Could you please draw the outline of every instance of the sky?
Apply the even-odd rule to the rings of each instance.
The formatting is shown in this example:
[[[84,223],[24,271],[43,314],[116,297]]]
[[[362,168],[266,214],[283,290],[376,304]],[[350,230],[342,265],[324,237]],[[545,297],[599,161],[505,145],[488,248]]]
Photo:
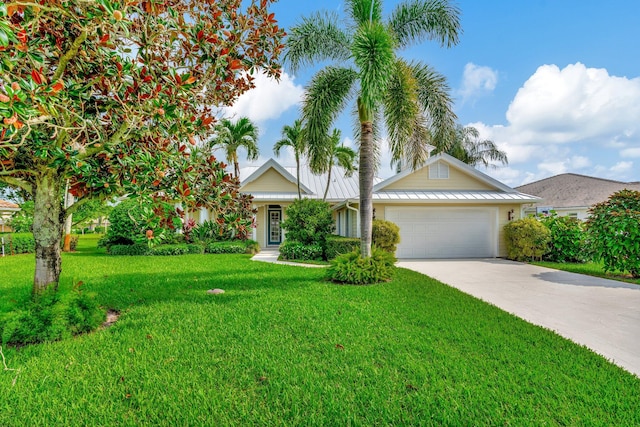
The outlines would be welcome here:
[[[447,50],[430,40],[399,52],[404,58],[422,61],[446,76],[455,104],[453,108],[461,125],[477,127],[482,137],[493,140],[508,156],[508,166],[480,170],[513,187],[562,173],[574,173],[628,182],[640,181],[640,24],[640,1],[550,0],[459,0],[454,2],[461,10],[462,35],[459,44]],[[257,87],[244,95],[225,113],[230,117],[247,116],[259,126],[260,160],[249,163],[240,150],[241,165],[260,164],[273,156],[273,145],[281,136],[282,127],[300,117],[300,105],[305,87],[315,73],[329,63],[320,63],[293,74],[286,66],[279,82],[263,77],[258,78]],[[270,7],[285,30],[316,11],[335,11],[345,18],[343,0],[281,0]],[[354,147],[353,122],[349,107],[334,125],[341,130],[345,145]],[[393,175],[387,151],[384,146],[378,175],[383,178]],[[293,154],[287,151],[276,160],[285,166],[294,166]],[[384,0],[383,9],[387,17],[400,1]]]

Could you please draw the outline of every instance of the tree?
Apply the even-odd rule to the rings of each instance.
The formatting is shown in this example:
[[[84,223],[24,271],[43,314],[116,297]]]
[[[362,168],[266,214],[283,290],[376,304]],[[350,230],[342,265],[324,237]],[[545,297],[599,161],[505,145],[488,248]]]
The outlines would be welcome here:
[[[276,142],[274,146],[274,153],[278,158],[283,147],[290,147],[293,149],[296,163],[296,175],[297,183],[298,199],[301,199],[300,178],[300,163],[302,157],[306,151],[307,147],[306,137],[303,128],[303,124],[301,120],[295,120],[293,126],[285,125],[282,130],[282,139]]]
[[[428,66],[418,62],[408,62],[396,55],[396,50],[425,39],[435,39],[443,46],[451,46],[457,43],[460,30],[459,9],[445,0],[406,0],[401,2],[385,22],[382,17],[382,0],[348,0],[345,5],[349,23],[341,28],[339,16],[333,13],[315,13],[290,30],[285,58],[294,70],[326,59],[336,62],[315,74],[306,91],[302,107],[303,119],[307,124],[308,139],[311,149],[310,167],[317,171],[327,157],[322,146],[323,140],[334,120],[350,101],[355,99],[358,115],[360,212],[362,257],[370,257],[371,251],[372,198],[374,173],[377,163],[376,151],[381,137],[380,122],[384,123],[393,160],[411,159],[414,169],[428,157],[427,142],[442,148],[450,141],[455,121],[451,100],[444,77]]]
[[[92,198],[122,193],[138,195],[151,190],[153,200],[188,199],[195,169],[185,160],[189,157],[188,143],[213,135],[214,113],[220,106],[229,105],[242,93],[253,86],[253,70],[262,69],[276,78],[280,73],[278,60],[283,32],[268,9],[271,0],[252,1],[244,10],[235,0],[203,1],[180,0],[128,1],[117,0],[30,2],[19,0],[0,4],[0,117],[0,180],[33,194],[36,261],[33,292],[36,296],[48,288],[56,289],[61,269],[60,243],[64,218]],[[62,204],[67,178],[70,183],[70,192],[79,200],[66,211]]]
[[[503,165],[507,165],[508,161],[506,153],[500,150],[493,141],[487,139],[481,140],[478,130],[471,126],[464,127],[460,125],[455,128],[454,138],[452,144],[446,149],[446,153],[472,166],[482,165],[485,167],[497,167],[493,162],[499,162]]]
[[[240,171],[237,152],[239,148],[243,147],[247,152],[247,156],[248,160],[257,160],[259,153],[257,142],[258,140],[258,127],[248,118],[244,117],[234,122],[228,119],[222,119],[217,129],[217,135],[212,141],[212,148],[219,147],[225,149],[227,161],[234,165],[234,177],[239,178]]]
[[[357,169],[356,163],[357,153],[352,149],[341,144],[341,134],[338,129],[334,129],[332,134],[327,137],[328,152],[327,153],[328,157],[326,165],[327,179],[327,183],[323,197],[323,201],[326,201],[331,180],[333,166],[335,165],[341,167],[345,172],[345,176],[351,176]]]

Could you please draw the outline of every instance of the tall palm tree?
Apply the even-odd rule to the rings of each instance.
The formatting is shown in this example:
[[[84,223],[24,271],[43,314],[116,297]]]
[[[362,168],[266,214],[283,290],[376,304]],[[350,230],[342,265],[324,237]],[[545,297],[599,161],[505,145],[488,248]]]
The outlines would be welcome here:
[[[298,119],[294,121],[293,126],[285,125],[282,130],[282,139],[276,142],[274,146],[274,153],[278,158],[283,147],[290,147],[293,149],[296,163],[296,173],[298,197],[300,200],[301,196],[300,181],[300,161],[307,148],[307,144],[302,121]]]
[[[428,66],[419,62],[408,62],[396,55],[397,50],[426,39],[436,40],[443,46],[449,47],[457,43],[460,31],[459,9],[447,0],[405,0],[400,2],[386,21],[382,17],[382,0],[345,0],[348,24],[341,28],[342,21],[336,13],[317,13],[303,19],[301,23],[292,28],[288,37],[285,59],[294,72],[301,67],[326,60],[335,62],[317,73],[306,90],[302,109],[303,119],[307,122],[308,140],[311,148],[310,165],[314,170],[321,169],[322,159],[327,157],[321,144],[332,123],[349,102],[355,100],[358,118],[361,245],[362,256],[369,257],[371,253],[372,199],[374,172],[378,162],[377,154],[381,135],[379,121],[384,122],[393,160],[410,159],[414,168],[426,160],[428,154],[427,143],[441,147],[450,142],[455,120],[449,90],[444,77]]]
[[[232,163],[234,167],[234,175],[237,179],[240,174],[237,150],[242,147],[247,151],[247,160],[257,160],[259,155],[258,140],[258,127],[249,118],[243,117],[234,122],[229,119],[222,119],[218,125],[216,135],[211,142],[211,149],[220,147],[225,150],[227,162]]]
[[[327,174],[327,183],[323,197],[323,201],[326,201],[331,180],[333,166],[338,166],[344,169],[345,173],[345,176],[351,176],[357,169],[356,163],[357,153],[352,149],[341,144],[341,133],[339,129],[334,129],[332,134],[327,137],[327,142],[329,158],[327,160],[327,166],[326,170]]]
[[[482,165],[487,168],[492,167],[498,167],[492,162],[499,162],[503,165],[507,165],[508,161],[506,153],[500,150],[492,140],[481,140],[479,132],[476,128],[469,126],[465,127],[458,125],[455,131],[453,143],[445,150],[447,153],[469,165],[474,166]]]

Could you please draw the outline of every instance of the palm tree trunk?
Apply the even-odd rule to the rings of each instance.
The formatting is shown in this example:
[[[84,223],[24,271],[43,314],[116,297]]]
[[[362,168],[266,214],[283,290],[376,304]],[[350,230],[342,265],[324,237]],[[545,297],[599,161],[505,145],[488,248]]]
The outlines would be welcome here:
[[[375,160],[373,142],[373,123],[370,121],[361,121],[360,161],[359,166],[360,207],[361,253],[362,257],[371,257],[372,231],[372,225],[373,211],[372,204],[373,182],[375,166]]]
[[[327,183],[323,197],[323,201],[327,201],[326,200],[328,194],[329,186],[331,181],[332,165],[332,161],[329,165],[328,174]]]
[[[300,177],[300,159],[298,154],[296,153],[295,157],[296,159],[296,173],[297,183],[298,199],[301,199]]]
[[[62,206],[63,182],[59,175],[52,171],[48,170],[40,173],[36,178],[34,194],[34,214],[33,233],[35,242],[36,262],[33,289],[34,296],[41,294],[50,287],[57,288],[61,271],[61,243],[64,220]]]

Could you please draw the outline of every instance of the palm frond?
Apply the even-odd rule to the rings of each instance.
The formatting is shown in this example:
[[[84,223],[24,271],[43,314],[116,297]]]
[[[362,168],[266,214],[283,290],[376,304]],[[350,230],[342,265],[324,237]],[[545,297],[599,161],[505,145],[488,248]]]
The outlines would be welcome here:
[[[328,67],[315,74],[305,92],[302,110],[303,120],[307,123],[306,128],[310,163],[311,169],[315,172],[322,169],[322,165],[327,156],[327,152],[325,140],[331,125],[349,100],[358,75],[354,70],[348,68]]]
[[[457,44],[462,31],[460,20],[460,9],[448,0],[411,0],[400,3],[396,8],[389,19],[389,23],[401,47],[405,47],[409,45],[426,39],[438,41],[442,47],[450,47]]]
[[[346,8],[351,17],[356,25],[357,26],[370,22],[380,22],[382,19],[382,0],[346,0]]]
[[[294,26],[290,29],[286,41],[286,48],[284,58],[284,62],[295,72],[304,66],[313,65],[319,61],[325,60],[346,61],[350,56],[351,35],[339,27],[339,16],[332,12],[317,12],[308,17],[303,18],[301,23]]]
[[[290,147],[293,149],[296,160],[303,155],[306,149],[306,139],[302,120],[296,119],[294,122],[293,126],[285,125],[282,129],[282,134],[283,138],[278,141],[274,144],[274,153],[276,156],[280,156],[280,151],[285,147]]]

